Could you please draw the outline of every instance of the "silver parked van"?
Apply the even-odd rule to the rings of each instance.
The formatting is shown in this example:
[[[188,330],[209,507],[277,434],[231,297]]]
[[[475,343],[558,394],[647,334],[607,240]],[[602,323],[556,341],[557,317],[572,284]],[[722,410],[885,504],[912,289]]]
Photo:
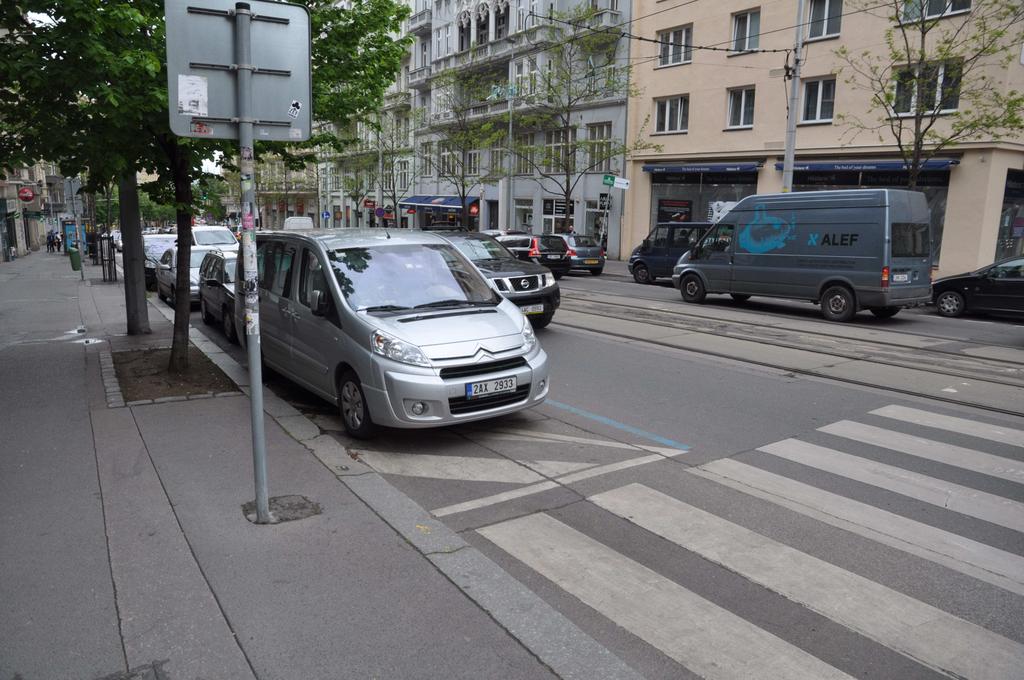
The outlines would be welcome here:
[[[497,294],[472,264],[454,246],[435,234],[394,230],[319,229],[314,231],[260,232],[256,238],[262,356],[271,368],[339,407],[347,433],[362,439],[372,434],[375,425],[403,428],[422,428],[478,420],[516,411],[542,403],[548,392],[547,357],[528,322],[516,305]],[[235,322],[240,336],[244,336],[243,304],[238,304]],[[243,258],[239,258],[237,280],[244,281]]]
[[[923,193],[892,188],[756,195],[744,198],[707,232],[697,246],[681,257],[673,271],[673,281],[687,302],[702,302],[708,293],[728,293],[740,302],[754,295],[806,300],[820,304],[825,319],[849,322],[860,308],[883,318],[894,316],[900,308],[931,301],[931,263],[930,216]]]

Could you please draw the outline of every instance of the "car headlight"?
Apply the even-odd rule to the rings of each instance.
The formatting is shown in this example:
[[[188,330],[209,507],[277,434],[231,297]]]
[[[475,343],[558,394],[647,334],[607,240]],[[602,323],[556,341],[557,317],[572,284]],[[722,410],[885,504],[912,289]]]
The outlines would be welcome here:
[[[542,274],[542,288],[549,288],[555,286],[557,282],[552,274]]]
[[[371,336],[371,347],[373,352],[380,355],[398,362],[425,367],[431,364],[418,346],[401,341],[380,331],[374,331]]]
[[[535,333],[529,320],[527,318],[522,329],[523,343],[523,347],[527,353],[531,352],[537,345],[537,339]]]

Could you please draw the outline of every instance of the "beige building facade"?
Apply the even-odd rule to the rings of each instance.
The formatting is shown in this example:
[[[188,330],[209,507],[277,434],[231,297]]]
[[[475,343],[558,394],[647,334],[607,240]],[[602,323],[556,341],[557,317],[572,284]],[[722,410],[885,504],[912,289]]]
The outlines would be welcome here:
[[[626,169],[631,184],[624,197],[623,237],[618,255],[625,259],[659,221],[707,221],[714,206],[753,194],[781,191],[787,105],[786,49],[793,47],[796,0],[780,0],[759,5],[749,0],[723,0],[713,3],[685,3],[672,9],[668,0],[635,0],[633,34],[662,42],[634,42],[631,57],[636,95],[629,100],[629,138],[640,138],[660,148],[631,155]],[[906,186],[905,166],[893,138],[885,130],[865,133],[842,119],[843,115],[874,121],[878,114],[868,113],[870,92],[855,86],[836,51],[843,47],[855,53],[885,50],[886,18],[862,11],[849,0],[807,0],[803,23],[806,37],[798,114],[793,191]],[[969,271],[1001,258],[1024,253],[1024,138],[1009,136],[1000,141],[974,141],[946,148],[928,163],[917,184],[930,204],[940,275]],[[1008,67],[990,69],[994,84],[1004,90],[1024,90],[1024,54],[1017,44]],[[946,4],[944,22],[962,21],[971,11],[970,0],[953,0]]]

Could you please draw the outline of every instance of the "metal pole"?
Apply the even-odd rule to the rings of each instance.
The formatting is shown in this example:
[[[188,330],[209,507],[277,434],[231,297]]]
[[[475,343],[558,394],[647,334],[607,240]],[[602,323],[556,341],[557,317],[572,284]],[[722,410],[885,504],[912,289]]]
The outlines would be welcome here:
[[[77,246],[78,246],[80,262],[80,278],[84,282],[84,269],[85,255],[84,248],[85,240],[84,227],[78,224],[77,201],[77,194],[78,190],[75,186],[75,181],[78,177],[73,177],[70,182],[70,186],[72,189],[71,201],[76,233],[78,241]]]
[[[250,379],[251,431],[254,469],[256,524],[267,524],[275,521],[269,510],[267,486],[267,470],[264,431],[263,394],[256,260],[255,227],[253,205],[255,200],[254,173],[254,120],[252,116],[252,91],[251,82],[253,67],[251,63],[250,4],[238,1],[235,5],[235,59],[237,71],[236,89],[239,132],[242,217],[242,251],[245,279],[243,284],[245,332]]]
[[[799,97],[804,25],[804,0],[797,0],[797,12],[794,47],[794,64],[791,74],[787,74],[791,81],[789,94],[783,170],[783,192],[792,192],[794,156],[795,157],[796,127],[798,115]]]
[[[515,38],[510,36],[512,47],[511,51],[508,96],[508,114],[507,149],[509,171],[507,185],[506,229],[512,230],[516,228],[515,224],[514,193],[513,185],[514,181],[513,136],[513,117],[516,89],[516,84],[514,80],[515,68]]]

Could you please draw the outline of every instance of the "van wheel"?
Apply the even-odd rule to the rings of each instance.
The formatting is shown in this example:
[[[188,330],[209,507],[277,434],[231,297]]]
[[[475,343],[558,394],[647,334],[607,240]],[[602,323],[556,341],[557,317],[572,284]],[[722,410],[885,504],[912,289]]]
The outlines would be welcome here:
[[[856,313],[856,303],[853,293],[847,287],[840,285],[834,285],[826,289],[821,297],[820,303],[823,316],[826,320],[838,322],[847,322],[853,319]]]
[[[355,439],[366,439],[372,436],[376,429],[372,421],[361,384],[355,373],[351,371],[347,371],[339,378],[338,401],[340,413],[346,432]]]
[[[900,311],[900,307],[876,307],[870,308],[871,313],[878,318],[890,318],[896,315]]]
[[[683,278],[680,287],[681,294],[684,301],[694,303],[700,303],[704,301],[706,296],[706,292],[703,282],[697,275],[689,274]]]
[[[632,273],[634,279],[637,283],[644,284],[650,284],[655,281],[655,277],[651,276],[648,268],[642,264],[638,264],[634,266]]]
[[[945,291],[938,296],[935,302],[938,313],[945,317],[958,317],[965,311],[965,300],[963,295],[955,291]]]
[[[751,296],[748,294],[740,294],[734,293],[730,295],[734,301],[739,302],[746,302]]]
[[[239,344],[238,336],[235,328],[233,311],[229,307],[225,306],[222,310],[222,329],[227,339],[234,344]]]

